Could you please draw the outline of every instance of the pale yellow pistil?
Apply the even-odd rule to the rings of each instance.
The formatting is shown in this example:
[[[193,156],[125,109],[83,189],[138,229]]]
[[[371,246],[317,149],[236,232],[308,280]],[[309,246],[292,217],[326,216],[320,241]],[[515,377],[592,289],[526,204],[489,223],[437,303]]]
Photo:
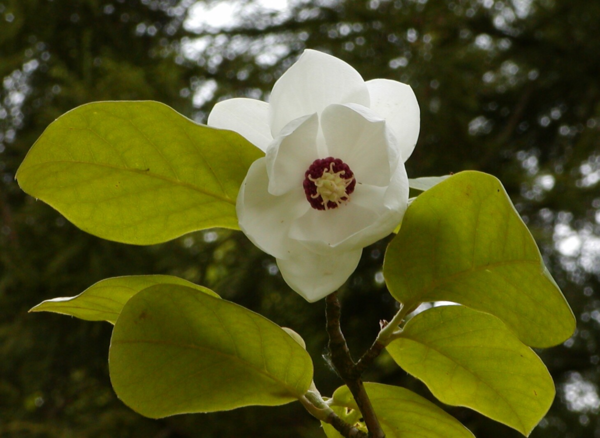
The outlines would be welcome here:
[[[345,171],[334,172],[333,169],[334,163],[331,163],[329,169],[324,170],[322,174],[319,178],[312,178],[312,176],[308,176],[309,180],[315,184],[317,193],[310,197],[314,199],[320,196],[322,199],[322,204],[327,211],[329,209],[328,204],[330,201],[334,203],[339,207],[344,202],[348,200],[347,188],[352,182],[354,178],[346,179],[341,176],[345,174]]]

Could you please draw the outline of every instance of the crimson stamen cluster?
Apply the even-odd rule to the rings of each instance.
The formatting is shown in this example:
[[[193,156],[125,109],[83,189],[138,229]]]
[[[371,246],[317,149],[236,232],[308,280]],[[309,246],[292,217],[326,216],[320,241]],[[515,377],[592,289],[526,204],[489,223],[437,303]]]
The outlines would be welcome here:
[[[347,164],[340,159],[331,157],[322,159],[318,159],[314,161],[305,173],[305,178],[303,184],[304,190],[308,201],[314,209],[321,210],[338,208],[339,204],[329,200],[325,206],[322,196],[318,192],[316,181],[323,176],[323,173],[330,172],[338,174],[344,180],[350,181],[345,189],[346,195],[340,198],[340,201],[347,201],[350,194],[354,191],[356,183],[353,173]]]

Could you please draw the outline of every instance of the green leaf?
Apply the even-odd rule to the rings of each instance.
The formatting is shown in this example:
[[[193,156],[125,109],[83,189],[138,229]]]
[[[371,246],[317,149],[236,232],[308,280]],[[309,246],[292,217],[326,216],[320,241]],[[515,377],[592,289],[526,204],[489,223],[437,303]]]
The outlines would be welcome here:
[[[446,306],[433,308],[420,313],[407,323],[399,338],[388,345],[387,350],[398,364],[409,373],[423,381],[437,398],[447,404],[469,407],[493,419],[512,427],[527,436],[544,416],[552,404],[555,394],[553,381],[544,364],[534,352],[523,344],[505,324],[494,316],[461,306]]]
[[[440,408],[422,397],[404,388],[374,383],[364,383],[365,387],[374,409],[387,438],[404,438],[408,437],[431,438],[474,438],[473,434],[459,422]],[[332,409],[343,419],[351,424],[356,424],[361,430],[367,431],[359,420],[360,416],[356,403],[347,387],[343,385],[334,392]],[[330,438],[337,438],[342,437],[330,424],[322,423],[326,435]]]
[[[310,356],[289,334],[267,319],[233,303],[215,298],[191,288],[173,285],[156,285],[141,291],[128,301],[115,325],[112,338],[109,357],[110,375],[113,386],[119,398],[134,410],[147,417],[156,418],[185,413],[222,411],[250,405],[281,405],[295,400],[305,394],[312,381],[313,368]]]
[[[93,285],[80,294],[74,297],[64,297],[47,300],[32,308],[29,312],[51,312],[73,316],[87,321],[107,321],[114,324],[127,301],[137,293],[151,286],[158,284],[169,284],[186,286],[215,297],[220,298],[216,293],[206,288],[176,277],[161,275],[150,275],[146,276],[131,276],[117,277],[103,280]]]
[[[500,182],[494,176],[470,171],[457,174],[423,193],[410,205],[404,217],[401,229],[388,248],[384,263],[384,275],[390,291],[394,297],[408,307],[429,301],[452,301],[495,315],[516,331],[523,342],[534,347],[548,347],[562,342],[571,336],[575,327],[575,319],[560,290],[545,267],[534,239],[514,208]]]
[[[446,176],[434,177],[423,177],[412,179],[409,178],[409,188],[420,191],[425,191],[442,182],[450,177],[452,175],[444,175]]]
[[[106,239],[133,244],[152,244],[167,241],[192,231],[214,227],[238,229],[235,205],[238,191],[251,163],[264,154],[238,134],[197,124],[158,102],[137,102],[101,102],[84,105],[65,114],[50,125],[30,150],[17,173],[19,184],[25,192],[51,205],[82,230]]]

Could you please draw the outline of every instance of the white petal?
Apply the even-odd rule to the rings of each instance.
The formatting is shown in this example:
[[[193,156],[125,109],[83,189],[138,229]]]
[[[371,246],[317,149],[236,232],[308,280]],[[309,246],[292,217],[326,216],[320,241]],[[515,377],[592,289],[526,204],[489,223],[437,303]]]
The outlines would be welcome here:
[[[291,257],[287,259],[277,259],[277,263],[284,279],[289,286],[309,302],[314,302],[332,293],[342,286],[354,271],[360,260],[362,249],[337,254],[321,255],[313,253],[306,250],[299,250]]]
[[[311,208],[302,216],[295,220],[290,228],[289,236],[316,252],[328,251],[355,234],[368,227],[378,220],[378,213],[355,203],[351,199],[347,204],[331,210],[318,210]]]
[[[370,109],[383,118],[388,122],[388,126],[396,136],[404,162],[408,159],[412,153],[416,144],[418,138],[420,127],[420,112],[418,103],[415,95],[411,87],[405,84],[395,81],[383,79],[377,79],[366,82],[370,95]]]
[[[399,159],[395,136],[387,129],[385,121],[366,108],[355,104],[330,105],[322,112],[322,127],[329,154],[336,158],[341,158],[350,168],[354,172],[356,180],[361,183],[387,187],[390,181],[392,170],[396,168]]]
[[[341,60],[330,55],[312,50],[306,50],[296,63],[289,68],[278,80],[275,84],[270,97],[270,123],[272,136],[277,137],[281,129],[290,121],[308,114],[319,113],[327,106],[334,103],[356,103],[369,107],[369,93],[362,78],[358,72],[348,64]]]
[[[269,104],[265,102],[253,99],[241,98],[235,98],[216,103],[208,117],[208,125],[216,128],[232,130],[242,135],[249,141],[262,150],[265,151],[270,142],[273,140],[269,126]]]
[[[295,188],[301,188],[305,177],[305,172],[318,157],[316,141],[318,126],[317,114],[313,114],[293,121],[284,127],[279,137],[272,142],[267,149],[266,158],[267,171],[269,176],[269,192],[273,195],[281,195]]]
[[[356,189],[351,202],[355,203],[365,208],[370,208],[379,213],[378,219],[367,227],[347,239],[339,244],[338,248],[342,249],[360,247],[364,247],[381,239],[390,234],[397,226],[401,221],[408,206],[408,199],[409,191],[408,180],[403,163],[399,163],[389,186],[384,190],[378,187],[362,185]]]
[[[392,210],[399,211],[403,216],[408,205],[409,187],[409,181],[404,164],[400,162],[393,175],[389,186],[385,193],[384,199],[384,203],[386,207]]]
[[[240,189],[236,206],[239,224],[241,229],[256,246],[265,252],[279,258],[289,256],[289,246],[293,244],[288,236],[289,228],[294,220],[305,213],[310,206],[306,200],[303,189],[293,190],[282,196],[274,196],[268,193],[268,179],[265,158],[260,158],[252,164]]]

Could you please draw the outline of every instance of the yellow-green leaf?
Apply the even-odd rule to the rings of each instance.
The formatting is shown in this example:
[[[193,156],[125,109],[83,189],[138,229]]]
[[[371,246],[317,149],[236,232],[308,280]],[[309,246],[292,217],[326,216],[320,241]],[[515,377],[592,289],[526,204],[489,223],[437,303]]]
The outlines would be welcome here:
[[[553,381],[544,364],[532,350],[523,344],[503,322],[491,315],[461,306],[446,306],[433,308],[420,313],[407,323],[399,338],[387,346],[388,352],[403,369],[423,381],[440,401],[452,405],[466,406],[515,429],[527,436],[544,416],[552,404],[555,394]]]
[[[394,297],[408,307],[429,301],[452,301],[496,315],[516,331],[523,342],[534,347],[548,347],[562,342],[571,336],[575,327],[575,319],[560,290],[545,267],[534,239],[516,211],[500,182],[493,176],[478,172],[469,171],[456,174],[421,194],[409,207],[404,217],[401,229],[389,246],[384,263],[384,275],[390,291]]]
[[[166,241],[192,231],[214,227],[238,228],[235,206],[238,191],[251,163],[264,154],[238,134],[197,124],[165,105],[151,101],[131,102],[91,102],[63,115],[49,126],[28,153],[17,173],[18,182],[25,192],[51,205],[82,230],[106,239],[133,244],[152,244]]]
[[[151,286],[158,284],[170,284],[190,287],[207,294],[219,298],[216,293],[208,289],[177,277],[162,275],[148,275],[146,276],[131,276],[117,277],[103,280],[93,285],[77,296],[56,298],[47,300],[32,308],[29,312],[51,312],[73,316],[87,321],[106,321],[114,324],[126,302],[135,294]]]
[[[374,383],[364,383],[365,387],[381,425],[387,438],[405,438],[409,437],[430,438],[474,438],[473,434],[457,420],[435,405],[424,398],[404,388]],[[343,385],[334,392],[332,408],[342,419],[351,424],[356,424],[359,429],[366,431],[364,424],[360,421],[360,415],[356,403],[347,387]],[[341,436],[330,424],[321,423],[328,438],[340,438]]]
[[[113,386],[119,398],[134,410],[147,417],[156,418],[185,413],[222,411],[250,405],[274,406],[291,402],[305,394],[312,381],[313,368],[310,356],[289,334],[267,319],[236,304],[215,298],[191,288],[174,285],[156,285],[141,291],[126,303],[115,325],[112,338],[109,357],[110,375]]]

